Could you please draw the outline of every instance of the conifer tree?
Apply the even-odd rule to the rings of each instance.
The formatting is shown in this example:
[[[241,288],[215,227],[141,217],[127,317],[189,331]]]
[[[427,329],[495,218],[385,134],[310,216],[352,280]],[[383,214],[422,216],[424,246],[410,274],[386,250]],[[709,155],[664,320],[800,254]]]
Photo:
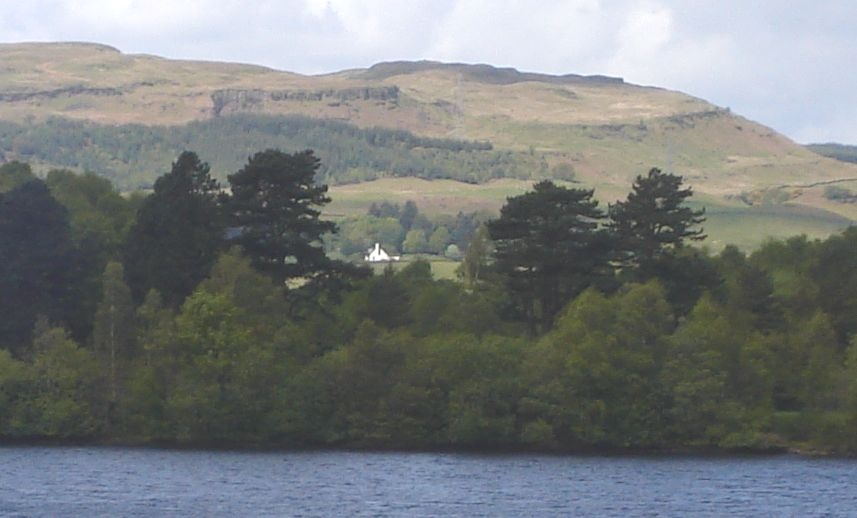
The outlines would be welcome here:
[[[334,270],[339,265],[327,257],[323,247],[322,236],[336,229],[332,222],[320,219],[320,208],[331,201],[326,194],[328,186],[315,184],[315,175],[321,163],[311,150],[290,154],[270,149],[252,156],[244,168],[228,177],[232,193],[228,203],[228,216],[231,225],[236,228],[238,234],[234,241],[242,247],[256,269],[268,275],[281,284],[290,279],[311,279]]]
[[[686,240],[697,241],[706,237],[698,226],[704,221],[704,210],[694,210],[684,205],[687,198],[692,195],[692,188],[682,188],[683,177],[663,172],[653,167],[646,176],[637,176],[627,199],[610,206],[608,211],[610,219],[609,226],[615,239],[620,261],[623,265],[637,271],[643,279],[650,277],[655,263],[666,253],[682,245]]]
[[[605,231],[598,229],[598,223],[604,216],[591,190],[563,188],[547,180],[534,185],[533,191],[509,199],[501,211],[500,218],[488,222],[487,227],[495,248],[494,269],[505,278],[507,286],[534,334],[540,326],[542,331],[549,329],[555,316],[566,303],[587,288],[610,274],[608,262],[609,243]]]
[[[156,289],[168,305],[177,308],[207,274],[222,247],[224,230],[220,205],[220,186],[210,175],[208,165],[200,161],[195,153],[186,151],[181,154],[173,165],[171,172],[162,176],[156,181],[153,194],[146,198],[128,235],[124,249],[124,265],[128,281],[135,299],[140,301],[150,289]]]
[[[53,198],[42,180],[30,180],[0,195],[0,348],[21,349],[28,343],[38,315],[43,315],[53,322],[65,324],[81,324],[71,321],[79,303],[79,280],[75,274],[79,259],[72,241],[67,210]]]

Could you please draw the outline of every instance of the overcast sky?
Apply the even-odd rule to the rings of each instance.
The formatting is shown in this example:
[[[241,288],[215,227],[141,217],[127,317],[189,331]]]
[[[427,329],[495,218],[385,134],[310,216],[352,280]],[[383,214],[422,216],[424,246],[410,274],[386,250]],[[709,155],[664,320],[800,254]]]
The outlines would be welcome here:
[[[368,66],[380,61],[428,59],[510,66],[533,72],[615,75],[633,83],[666,87],[700,97],[769,126],[802,143],[830,141],[857,144],[857,2],[849,0],[249,0],[0,0],[0,41],[91,41],[111,45],[127,53],[147,53],[166,57],[256,63],[283,70],[314,74]]]

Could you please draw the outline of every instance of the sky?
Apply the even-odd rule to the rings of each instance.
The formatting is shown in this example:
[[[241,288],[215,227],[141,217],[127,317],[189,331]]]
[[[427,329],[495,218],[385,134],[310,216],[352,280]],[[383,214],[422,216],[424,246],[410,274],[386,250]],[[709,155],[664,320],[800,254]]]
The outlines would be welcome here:
[[[599,74],[622,77],[628,82],[677,90],[701,98],[780,131],[800,143],[831,142],[857,144],[857,7],[855,0],[77,0],[0,0],[0,42],[43,41],[87,41],[107,44],[127,53],[146,53],[165,57],[251,63],[301,73],[316,74],[369,66],[380,61],[425,59],[510,66],[529,72]]]

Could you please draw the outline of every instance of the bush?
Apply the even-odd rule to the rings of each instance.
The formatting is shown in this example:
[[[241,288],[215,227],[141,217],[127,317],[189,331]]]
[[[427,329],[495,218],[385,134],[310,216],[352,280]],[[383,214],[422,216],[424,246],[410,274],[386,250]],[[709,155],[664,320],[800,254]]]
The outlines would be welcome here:
[[[845,203],[849,203],[854,202],[857,198],[852,191],[843,187],[831,185],[826,187],[824,190],[824,197],[829,200]]]
[[[550,448],[554,447],[556,443],[552,426],[540,418],[537,420],[527,423],[522,430],[520,439],[522,444],[538,448]]]
[[[448,258],[454,260],[459,260],[462,258],[462,254],[458,246],[454,244],[450,244],[446,249],[444,255]]]

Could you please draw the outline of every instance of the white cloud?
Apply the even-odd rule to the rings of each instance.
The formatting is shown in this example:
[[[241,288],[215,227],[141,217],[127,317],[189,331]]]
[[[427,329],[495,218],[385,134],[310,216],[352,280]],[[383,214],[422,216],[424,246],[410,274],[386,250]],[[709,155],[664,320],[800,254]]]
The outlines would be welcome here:
[[[305,5],[308,13],[313,16],[317,18],[323,18],[326,12],[331,10],[330,0],[305,0]]]
[[[69,0],[62,7],[63,26],[65,31],[72,30],[82,33],[93,32],[115,36],[120,34],[133,35],[148,35],[154,37],[165,34],[179,35],[184,31],[224,22],[224,14],[234,13],[241,4],[232,0],[221,1],[214,6],[207,0]]]
[[[509,65],[529,70],[558,73],[576,72],[591,67],[600,51],[601,34],[605,28],[605,11],[598,0],[563,0],[541,3],[535,9],[533,3],[525,0],[460,0],[450,12],[439,22],[436,36],[427,53],[439,59]]]
[[[361,56],[372,62],[397,57],[413,59],[415,54],[421,54],[430,38],[437,19],[447,8],[447,1],[418,0],[406,2],[392,2],[385,0],[305,0],[305,14],[313,18],[316,22],[335,25],[339,31],[326,34],[326,40],[316,42],[316,51],[328,56],[335,55],[359,60]]]
[[[636,66],[649,61],[663,51],[664,47],[669,43],[672,35],[673,14],[669,8],[655,3],[647,2],[632,6],[625,15],[623,23],[617,35],[617,55],[615,59],[627,66]]]

